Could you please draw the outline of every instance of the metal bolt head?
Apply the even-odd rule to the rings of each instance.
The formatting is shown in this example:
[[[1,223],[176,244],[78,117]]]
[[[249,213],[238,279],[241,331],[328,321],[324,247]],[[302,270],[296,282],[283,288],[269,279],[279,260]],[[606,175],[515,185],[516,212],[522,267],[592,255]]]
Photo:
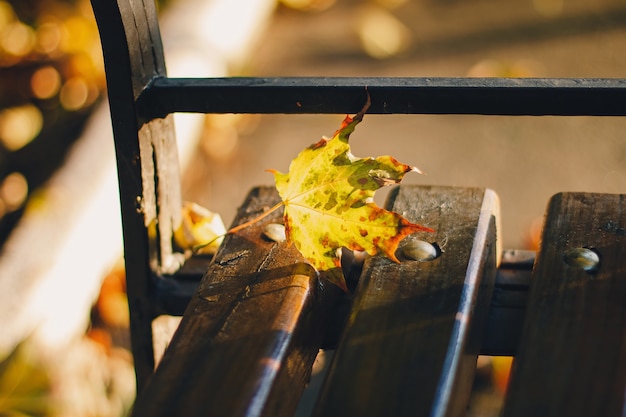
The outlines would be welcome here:
[[[263,235],[267,238],[275,242],[282,242],[286,240],[286,236],[285,227],[283,224],[274,223],[270,223],[264,226]]]
[[[600,263],[600,255],[594,250],[587,247],[579,247],[570,249],[563,254],[563,259],[566,264],[572,267],[584,270],[584,271],[592,273],[598,270]]]
[[[435,259],[441,255],[442,251],[437,243],[430,243],[425,241],[419,240],[411,240],[402,246],[402,254],[408,259],[417,261],[422,262],[426,262],[431,261]]]

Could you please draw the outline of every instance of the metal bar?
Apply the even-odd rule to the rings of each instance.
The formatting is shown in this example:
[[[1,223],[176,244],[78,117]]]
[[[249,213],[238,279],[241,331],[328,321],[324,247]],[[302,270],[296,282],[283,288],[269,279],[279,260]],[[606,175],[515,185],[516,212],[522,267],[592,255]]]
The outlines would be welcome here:
[[[152,272],[150,266],[149,235],[145,225],[143,208],[140,203],[144,200],[144,187],[142,175],[150,161],[142,160],[138,132],[140,125],[136,116],[137,107],[135,101],[141,90],[141,82],[145,83],[154,76],[141,77],[133,72],[140,67],[141,60],[139,55],[142,50],[137,35],[131,36],[126,31],[146,33],[147,19],[156,15],[138,2],[97,0],[92,0],[92,5],[99,30],[105,61],[108,94],[116,154],[124,243],[124,252],[127,281],[127,293],[129,302],[131,346],[136,374],[137,392],[140,392],[153,371],[155,366],[152,333],[152,321],[154,314],[152,303]],[[154,7],[154,3],[146,2],[146,7]]]
[[[593,79],[555,78],[551,79],[511,78],[331,78],[319,77],[291,78],[225,78],[181,79],[160,77],[153,80],[138,99],[141,116],[146,120],[177,112],[218,113],[338,113],[354,113],[362,108],[368,93],[373,101],[368,113],[379,114],[460,114],[497,115],[626,116],[626,79]]]

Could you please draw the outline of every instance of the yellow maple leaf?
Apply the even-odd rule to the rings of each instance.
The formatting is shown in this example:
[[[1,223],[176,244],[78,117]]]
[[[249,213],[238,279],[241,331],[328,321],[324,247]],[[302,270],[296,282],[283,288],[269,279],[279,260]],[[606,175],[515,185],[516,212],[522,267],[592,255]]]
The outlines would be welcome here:
[[[364,251],[371,255],[381,254],[398,263],[395,252],[401,240],[409,234],[433,230],[427,227],[409,222],[399,214],[378,207],[372,200],[375,191],[383,186],[399,183],[405,174],[419,169],[399,162],[391,156],[383,156],[375,158],[358,158],[351,154],[348,140],[356,125],[361,122],[369,104],[369,99],[364,108],[353,118],[346,116],[341,127],[331,139],[323,139],[305,149],[291,162],[288,174],[269,169],[274,174],[276,186],[284,205],[284,221],[287,238],[318,271],[328,271],[326,277],[345,290],[346,286],[337,250],[343,247],[353,250]]]

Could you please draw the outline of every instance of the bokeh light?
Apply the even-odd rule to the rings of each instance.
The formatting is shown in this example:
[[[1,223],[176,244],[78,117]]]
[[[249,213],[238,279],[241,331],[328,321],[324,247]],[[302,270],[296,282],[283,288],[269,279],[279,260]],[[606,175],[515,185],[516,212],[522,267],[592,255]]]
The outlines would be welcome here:
[[[59,24],[53,21],[44,23],[40,26],[38,28],[36,32],[37,37],[36,48],[39,52],[49,55],[52,55],[58,51],[60,47],[63,36],[63,34]]]
[[[10,4],[4,1],[0,1],[0,32],[2,32],[9,24],[15,20],[15,16],[13,8]]]
[[[562,14],[564,7],[564,0],[533,0],[532,2],[535,10],[541,15],[547,17],[554,17]]]
[[[31,78],[31,89],[34,96],[40,99],[47,99],[52,97],[57,94],[61,86],[61,77],[58,71],[53,66],[44,66],[36,71]]]
[[[406,50],[410,44],[411,40],[411,34],[409,29],[399,20],[392,14],[383,8],[366,6],[361,9],[360,17],[357,22],[357,31],[363,48],[366,53],[372,57],[380,59],[389,58],[397,55]]]
[[[38,135],[42,128],[43,124],[43,117],[41,111],[35,106],[31,104],[10,108],[0,111],[0,140],[6,149],[10,151],[15,151],[20,149],[32,141]]]
[[[89,92],[87,84],[83,78],[77,77],[68,80],[63,86],[60,93],[60,97],[61,105],[67,110],[77,110],[84,106],[87,101]]]
[[[321,11],[330,8],[334,4],[336,0],[281,0],[280,3],[286,7],[298,10],[309,11]]]
[[[2,36],[0,39],[0,47],[7,53],[17,57],[21,57],[27,55],[33,48],[35,44],[35,34],[32,28],[20,22],[13,22],[6,26],[2,32]]]
[[[67,53],[79,53],[89,49],[94,38],[94,30],[93,23],[81,16],[74,16],[67,19],[63,22],[63,29],[66,35],[62,37],[61,49]]]
[[[28,182],[22,173],[14,172],[4,178],[4,179],[0,185],[0,198],[4,204],[4,209],[8,212],[16,210],[24,204],[28,195]]]

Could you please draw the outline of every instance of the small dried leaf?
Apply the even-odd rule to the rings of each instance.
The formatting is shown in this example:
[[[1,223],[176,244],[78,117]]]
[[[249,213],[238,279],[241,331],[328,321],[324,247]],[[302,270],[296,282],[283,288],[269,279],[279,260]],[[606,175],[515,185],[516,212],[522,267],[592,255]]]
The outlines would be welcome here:
[[[222,220],[219,214],[213,212],[195,203],[187,202],[183,205],[182,212],[182,222],[178,229],[174,232],[174,238],[177,245],[182,249],[192,249],[199,248],[198,253],[213,254],[222,243],[226,230]]]

